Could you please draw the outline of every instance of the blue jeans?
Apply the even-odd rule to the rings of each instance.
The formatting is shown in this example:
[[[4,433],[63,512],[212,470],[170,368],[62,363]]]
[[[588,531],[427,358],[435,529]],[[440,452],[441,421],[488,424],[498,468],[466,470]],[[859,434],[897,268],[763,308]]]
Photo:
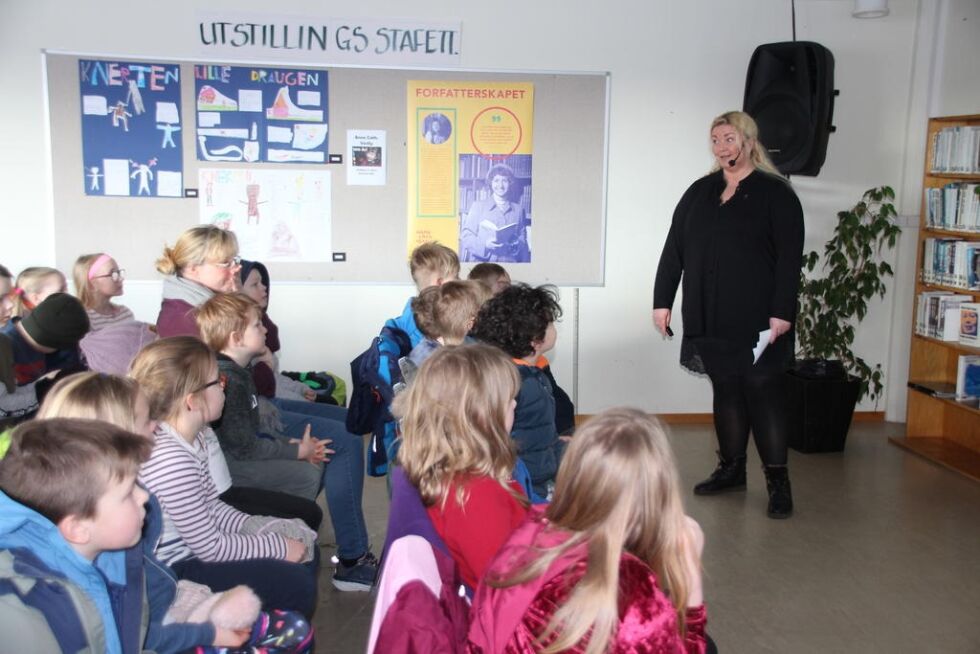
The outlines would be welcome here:
[[[328,464],[324,466],[323,481],[327,505],[337,541],[339,558],[356,559],[368,551],[369,543],[362,507],[364,472],[364,445],[362,437],[347,432],[344,420],[346,409],[326,404],[279,399],[273,401],[280,409],[285,435],[291,438],[302,438],[307,424],[311,424],[311,433],[316,438],[333,440],[326,446],[334,451]]]

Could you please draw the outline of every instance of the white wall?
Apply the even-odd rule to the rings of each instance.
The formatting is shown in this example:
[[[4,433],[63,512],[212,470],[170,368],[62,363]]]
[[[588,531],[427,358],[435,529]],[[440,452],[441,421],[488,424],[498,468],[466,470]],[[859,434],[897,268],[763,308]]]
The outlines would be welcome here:
[[[756,44],[791,39],[789,1],[764,0],[612,1],[579,6],[557,0],[458,3],[447,0],[330,4],[300,0],[289,4],[289,12],[297,15],[449,18],[463,21],[463,67],[539,70],[607,70],[612,72],[606,286],[580,290],[579,369],[572,369],[572,289],[562,289],[570,317],[561,326],[555,362],[560,382],[570,390],[577,371],[580,412],[590,413],[609,405],[626,403],[661,412],[710,412],[708,383],[682,372],[677,363],[679,340],[661,342],[650,327],[649,310],[653,276],[674,205],[688,184],[710,167],[706,128],[714,114],[740,106],[747,62]],[[939,28],[922,35],[919,1],[892,0],[890,16],[869,22],[850,18],[852,3],[846,0],[797,1],[798,39],[817,41],[830,48],[836,59],[836,87],[841,90],[826,164],[818,178],[793,178],[806,212],[807,248],[817,248],[830,234],[836,212],[854,203],[865,189],[878,184],[903,185],[909,146],[905,133],[922,133],[925,124],[909,125],[917,71],[923,66],[916,39],[931,53],[936,36],[949,39],[943,76],[940,107],[962,113],[980,110],[976,87],[969,93],[949,89],[977,76],[976,0],[951,1]],[[1,124],[0,192],[4,200],[0,261],[13,269],[54,262],[47,183],[40,52],[43,48],[102,54],[195,58],[195,12],[199,9],[267,10],[268,4],[254,0],[121,4],[102,0],[73,3],[71,17],[56,0],[6,1],[0,4]],[[275,285],[271,313],[281,327],[286,367],[320,367],[342,372],[387,317],[399,311],[411,287]],[[907,281],[871,312],[858,334],[858,349],[868,360],[887,362],[909,330],[892,326],[895,296],[912,293]],[[130,282],[125,300],[144,319],[153,320],[159,296],[159,283]],[[902,214],[918,214],[918,194],[899,207]],[[403,229],[403,216],[391,216],[396,229]],[[923,6],[936,8],[936,0],[922,0]],[[960,47],[972,54],[958,59]],[[125,264],[126,253],[113,253]]]

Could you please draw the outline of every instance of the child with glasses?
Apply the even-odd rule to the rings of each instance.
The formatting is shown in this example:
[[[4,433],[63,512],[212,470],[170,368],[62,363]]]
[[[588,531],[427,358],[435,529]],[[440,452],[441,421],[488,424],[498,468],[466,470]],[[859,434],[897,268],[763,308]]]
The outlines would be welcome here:
[[[91,329],[79,345],[90,369],[102,373],[124,375],[136,354],[156,337],[149,324],[136,320],[132,311],[127,307],[113,303],[111,299],[123,294],[124,270],[120,268],[116,260],[106,253],[96,253],[79,256],[72,270],[76,294],[88,313]]]
[[[140,481],[158,498],[164,512],[163,531],[154,553],[181,578],[203,584],[218,592],[243,583],[254,590],[266,608],[294,609],[309,617],[315,608],[318,555],[314,532],[299,520],[271,520],[263,516],[250,516],[221,501],[211,470],[208,449],[209,424],[220,417],[226,400],[215,356],[200,340],[190,337],[165,338],[146,347],[134,360],[131,373],[147,400],[149,419],[157,421],[152,455],[140,468]]]
[[[216,293],[237,291],[240,287],[239,274],[241,259],[238,255],[238,242],[233,232],[211,225],[201,225],[187,230],[181,234],[173,247],[165,247],[161,258],[156,261],[156,269],[165,276],[163,287],[163,298],[157,322],[157,330],[161,337],[182,335],[200,336],[193,312]]]

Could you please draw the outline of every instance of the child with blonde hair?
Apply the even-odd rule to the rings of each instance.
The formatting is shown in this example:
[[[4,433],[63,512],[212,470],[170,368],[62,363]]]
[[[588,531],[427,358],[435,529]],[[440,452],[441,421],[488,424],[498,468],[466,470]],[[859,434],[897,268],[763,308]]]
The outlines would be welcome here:
[[[215,431],[227,457],[233,485],[263,488],[314,500],[323,488],[337,541],[338,566],[332,581],[336,589],[348,591],[370,591],[376,576],[376,560],[371,552],[362,507],[364,465],[362,438],[346,432],[342,423],[322,417],[282,411],[277,420],[280,424],[269,431],[261,430],[258,406],[260,402],[250,370],[251,362],[266,349],[264,328],[259,306],[245,294],[217,294],[199,309],[197,319],[204,341],[217,352],[219,370],[226,382],[226,401],[216,420]]]
[[[488,287],[493,295],[497,295],[506,288],[511,285],[511,279],[505,268],[499,264],[490,262],[483,262],[475,265],[470,271],[468,275],[468,279],[480,282]]]
[[[55,293],[65,293],[67,289],[67,282],[65,277],[58,269],[47,267],[29,267],[20,272],[16,279],[13,290],[14,296],[13,316],[24,317],[38,305],[49,296]]]
[[[265,607],[295,610],[309,617],[315,606],[318,549],[314,533],[299,520],[271,522],[262,516],[250,516],[222,502],[212,474],[208,452],[209,423],[218,419],[224,406],[224,377],[220,375],[214,354],[197,337],[164,338],[147,346],[133,362],[131,374],[147,397],[150,418],[158,421],[152,455],[141,468],[140,480],[159,500],[164,512],[163,532],[155,553],[181,577],[221,591],[242,583],[254,589]]]
[[[79,344],[89,368],[102,373],[125,375],[134,357],[147,344],[156,339],[156,335],[147,324],[136,320],[131,310],[124,306],[115,304],[110,300],[123,294],[124,271],[112,257],[103,252],[78,256],[73,268],[73,278],[76,295],[88,313],[91,330]]]
[[[397,456],[410,482],[417,488],[437,533],[447,546],[465,583],[474,589],[491,559],[513,530],[523,521],[529,501],[520,484],[512,479],[517,457],[510,436],[519,379],[515,368],[500,350],[482,344],[440,347],[422,366],[414,383],[394,400],[393,412],[401,419],[402,444]]]
[[[140,570],[144,575],[149,614],[146,635],[141,648],[163,654],[175,653],[198,647],[198,654],[210,652],[205,646],[228,647],[249,647],[278,642],[284,653],[305,651],[307,642],[312,639],[311,627],[301,617],[287,612],[259,613],[259,600],[249,588],[241,585],[218,595],[206,587],[177,579],[175,573],[154,555],[154,549],[161,533],[163,518],[159,501],[151,493],[147,502],[142,537],[139,543],[124,551],[129,570]],[[79,418],[103,421],[130,432],[153,438],[157,422],[149,419],[149,406],[136,381],[118,376],[87,372],[65,377],[50,390],[38,414],[40,420],[55,418]],[[288,636],[285,629],[276,627],[281,623],[294,631]]]
[[[408,359],[417,369],[440,345],[456,345],[463,344],[473,326],[480,308],[491,296],[489,289],[479,282],[454,280],[438,286],[427,288],[414,299],[412,305],[416,323],[425,337],[410,353]],[[412,381],[406,377],[406,382]],[[414,370],[410,374],[414,377]]]
[[[610,409],[592,418],[577,432],[566,453],[558,475],[554,501],[546,508],[536,506],[495,557],[474,598],[469,640],[474,652],[582,652],[659,651],[704,653],[706,644],[700,561],[704,537],[696,522],[684,514],[675,462],[663,428],[657,420],[633,409]]]
[[[424,243],[415,248],[411,254],[409,262],[410,273],[419,293],[428,288],[458,279],[460,267],[458,256],[452,249],[433,241]],[[408,335],[411,343],[414,348],[425,337],[416,325],[413,310],[414,297],[408,300],[401,315],[388,321]]]
[[[157,321],[157,329],[160,337],[184,335],[199,336],[194,316],[195,310],[217,292],[234,292],[240,287],[239,274],[241,259],[238,255],[238,242],[234,233],[212,225],[200,225],[184,231],[179,237],[173,247],[165,247],[162,255],[156,262],[157,271],[166,276],[163,285],[163,297]]]

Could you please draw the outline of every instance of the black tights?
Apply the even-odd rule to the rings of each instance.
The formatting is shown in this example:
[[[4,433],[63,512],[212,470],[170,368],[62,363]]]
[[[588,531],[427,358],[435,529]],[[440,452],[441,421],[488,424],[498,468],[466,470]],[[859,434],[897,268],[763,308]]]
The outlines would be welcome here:
[[[714,420],[721,458],[728,461],[745,455],[750,431],[754,434],[756,447],[764,465],[785,465],[787,461],[788,413],[787,386],[781,371],[762,371],[753,369],[744,375],[728,376],[721,378],[711,377],[714,394]]]

